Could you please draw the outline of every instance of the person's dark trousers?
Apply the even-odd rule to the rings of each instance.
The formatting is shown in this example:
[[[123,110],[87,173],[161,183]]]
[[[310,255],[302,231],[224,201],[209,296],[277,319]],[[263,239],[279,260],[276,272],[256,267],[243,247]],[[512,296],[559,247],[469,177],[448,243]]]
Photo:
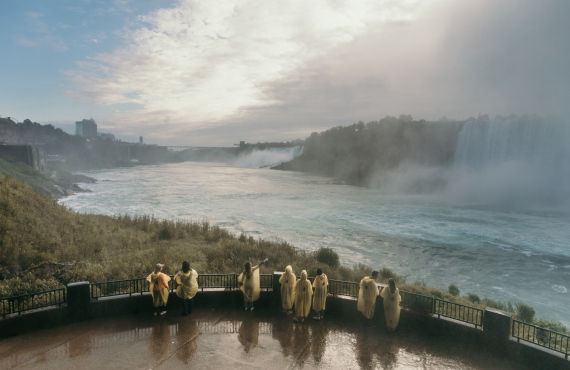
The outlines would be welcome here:
[[[193,305],[193,299],[182,299],[183,303],[184,310],[183,313],[185,315],[191,314],[192,313]]]

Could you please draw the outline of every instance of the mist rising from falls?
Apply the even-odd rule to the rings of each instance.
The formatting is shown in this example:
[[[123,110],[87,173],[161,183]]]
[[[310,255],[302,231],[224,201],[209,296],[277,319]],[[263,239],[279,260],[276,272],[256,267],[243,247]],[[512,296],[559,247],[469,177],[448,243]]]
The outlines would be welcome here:
[[[302,154],[303,148],[302,146],[295,146],[297,147],[277,148],[272,148],[261,150],[255,150],[241,154],[232,163],[233,166],[248,168],[263,168],[276,166],[282,163],[289,161]]]
[[[400,193],[417,193],[437,195],[454,202],[506,206],[525,206],[535,203],[545,203],[565,206],[570,204],[570,125],[558,121],[531,116],[513,117],[482,118],[467,121],[458,133],[456,149],[451,163],[445,167],[429,167],[410,162],[402,163],[395,169],[381,174],[376,177],[373,185],[381,188],[387,192]]]

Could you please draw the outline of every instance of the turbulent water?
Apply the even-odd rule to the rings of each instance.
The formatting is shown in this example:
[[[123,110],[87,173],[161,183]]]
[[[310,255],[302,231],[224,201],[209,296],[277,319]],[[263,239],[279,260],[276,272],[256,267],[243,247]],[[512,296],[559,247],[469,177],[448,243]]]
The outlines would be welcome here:
[[[97,183],[83,185],[92,192],[76,194],[61,201],[79,212],[109,214],[153,215],[160,218],[200,221],[205,220],[233,231],[271,240],[285,240],[300,248],[311,250],[328,246],[338,252],[344,264],[364,263],[376,268],[389,267],[412,283],[418,281],[446,290],[449,284],[456,284],[463,294],[470,292],[506,302],[524,301],[534,307],[539,317],[558,320],[570,327],[570,208],[568,204],[568,133],[563,126],[554,127],[521,120],[504,119],[498,122],[470,122],[459,134],[455,164],[445,169],[420,169],[411,167],[400,172],[390,190],[340,185],[330,179],[298,173],[246,167],[263,167],[299,154],[300,149],[254,152],[230,164],[189,162],[156,166],[145,166],[90,172],[86,174],[97,179]],[[407,188],[401,184],[408,181],[425,181],[434,176],[444,179],[446,186],[434,193],[418,195],[393,191]]]

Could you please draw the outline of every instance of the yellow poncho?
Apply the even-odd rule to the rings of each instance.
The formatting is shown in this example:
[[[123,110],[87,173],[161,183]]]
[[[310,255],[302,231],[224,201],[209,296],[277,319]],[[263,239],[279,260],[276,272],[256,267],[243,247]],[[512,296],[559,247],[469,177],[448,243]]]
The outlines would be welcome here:
[[[367,276],[362,279],[360,283],[359,296],[358,294],[357,310],[363,314],[366,318],[371,319],[374,315],[375,307],[376,303],[376,299],[378,295],[378,288],[375,280]]]
[[[146,279],[150,283],[149,289],[153,299],[153,303],[154,307],[166,306],[168,300],[169,292],[168,282],[171,280],[169,276],[161,272],[156,273],[152,272],[154,273],[149,274]]]
[[[258,301],[260,294],[260,278],[259,265],[255,265],[252,269],[251,273],[249,277],[243,271],[238,277],[238,282],[241,283],[240,289],[244,296],[244,300],[251,302]]]
[[[179,271],[175,276],[175,280],[178,285],[176,291],[177,296],[183,299],[191,299],[196,295],[199,288],[197,280],[199,274],[193,269],[192,269],[186,273]]]
[[[291,310],[293,306],[295,295],[296,277],[292,270],[292,268],[290,265],[285,268],[285,273],[280,277],[279,282],[281,286],[280,290],[281,294],[282,308],[285,310]]]
[[[304,270],[302,270],[300,279],[296,282],[295,291],[295,301],[294,299],[295,314],[297,317],[302,318],[308,317],[311,308],[312,288],[311,282],[307,278],[307,272]]]
[[[389,329],[394,330],[398,326],[400,315],[400,307],[401,297],[399,293],[399,289],[396,287],[394,294],[392,294],[389,287],[384,287],[379,295],[383,298],[383,301],[386,324]]]
[[[315,312],[319,312],[325,309],[326,303],[327,294],[328,280],[327,276],[323,273],[321,275],[317,275],[313,283],[314,290],[313,299],[313,309]]]

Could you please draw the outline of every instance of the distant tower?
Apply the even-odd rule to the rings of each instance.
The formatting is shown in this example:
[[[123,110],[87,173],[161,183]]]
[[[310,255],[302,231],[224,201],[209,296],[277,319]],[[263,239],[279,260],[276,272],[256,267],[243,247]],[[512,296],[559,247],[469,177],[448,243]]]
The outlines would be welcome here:
[[[76,128],[76,136],[79,136],[87,138],[96,137],[97,135],[97,125],[94,120],[95,119],[90,118],[92,119],[84,119],[81,121],[77,121],[75,122]]]
[[[139,144],[143,144],[143,136],[139,136]]]
[[[242,150],[245,146],[245,141],[240,141],[240,144],[239,145]]]

